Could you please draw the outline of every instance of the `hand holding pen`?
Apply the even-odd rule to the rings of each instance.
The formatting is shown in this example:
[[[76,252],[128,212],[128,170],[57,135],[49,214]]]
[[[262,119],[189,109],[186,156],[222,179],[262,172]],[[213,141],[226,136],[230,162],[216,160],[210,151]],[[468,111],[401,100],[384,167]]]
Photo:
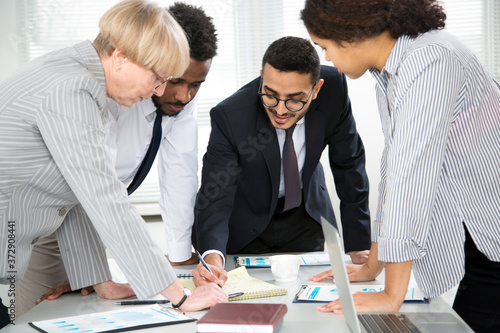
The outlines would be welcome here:
[[[202,257],[198,251],[196,251],[200,263],[197,268],[193,272],[194,280],[196,285],[202,285],[208,283],[213,282],[222,287],[225,281],[224,276],[227,280],[226,272],[223,269],[216,266],[209,266]]]

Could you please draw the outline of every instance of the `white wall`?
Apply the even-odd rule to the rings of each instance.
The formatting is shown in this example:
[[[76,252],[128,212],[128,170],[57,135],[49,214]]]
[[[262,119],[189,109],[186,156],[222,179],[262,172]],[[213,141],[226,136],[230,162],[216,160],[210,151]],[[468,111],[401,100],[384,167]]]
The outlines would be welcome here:
[[[17,34],[16,29],[17,22],[16,21],[16,0],[1,0],[0,5],[0,80],[4,79],[6,76],[19,67],[19,64],[16,44],[20,38]]]
[[[366,169],[369,180],[370,190],[370,197],[369,204],[372,222],[375,216],[378,194],[378,184],[380,180],[379,168],[380,164],[380,160],[383,148],[383,138],[378,111],[375,98],[375,81],[368,72],[360,78],[356,80],[348,79],[348,83],[349,95],[351,99],[353,113],[358,131],[364,143],[366,156]],[[339,205],[340,203],[335,191],[332,174],[329,171],[328,153],[326,149],[322,157],[322,163],[325,169],[325,174],[328,188],[332,201],[336,217],[340,221]]]

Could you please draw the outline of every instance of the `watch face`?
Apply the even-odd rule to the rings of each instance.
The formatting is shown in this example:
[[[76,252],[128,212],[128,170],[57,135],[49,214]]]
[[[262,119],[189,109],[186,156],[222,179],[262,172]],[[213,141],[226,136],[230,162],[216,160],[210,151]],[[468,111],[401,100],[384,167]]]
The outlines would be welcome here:
[[[184,288],[184,294],[187,296],[191,296],[192,292],[190,289],[186,288]]]

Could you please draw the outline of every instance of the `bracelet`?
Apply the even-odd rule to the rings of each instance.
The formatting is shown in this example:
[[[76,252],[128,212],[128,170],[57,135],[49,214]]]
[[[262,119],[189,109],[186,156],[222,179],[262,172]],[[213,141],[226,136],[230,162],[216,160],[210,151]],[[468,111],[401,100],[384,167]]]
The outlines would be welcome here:
[[[183,289],[184,295],[180,301],[176,304],[172,304],[172,307],[176,309],[178,309],[184,303],[187,298],[187,297],[191,295],[191,290],[190,290],[186,288]]]

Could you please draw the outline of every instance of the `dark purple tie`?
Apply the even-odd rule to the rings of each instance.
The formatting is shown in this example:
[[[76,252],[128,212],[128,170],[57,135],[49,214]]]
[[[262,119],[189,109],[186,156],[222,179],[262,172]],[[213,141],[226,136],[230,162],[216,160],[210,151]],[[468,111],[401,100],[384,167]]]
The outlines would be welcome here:
[[[294,147],[292,136],[295,127],[295,123],[293,126],[286,130],[286,137],[283,149],[283,164],[284,172],[285,194],[285,201],[283,211],[285,211],[300,206],[302,198],[301,185],[299,172],[297,158]]]
[[[161,124],[163,116],[163,114],[159,109],[155,112],[157,113],[153,127],[153,132],[152,139],[150,145],[142,162],[133,180],[128,187],[127,191],[129,195],[133,193],[140,185],[144,180],[149,172],[159,148],[161,142],[162,134],[162,128]]]

